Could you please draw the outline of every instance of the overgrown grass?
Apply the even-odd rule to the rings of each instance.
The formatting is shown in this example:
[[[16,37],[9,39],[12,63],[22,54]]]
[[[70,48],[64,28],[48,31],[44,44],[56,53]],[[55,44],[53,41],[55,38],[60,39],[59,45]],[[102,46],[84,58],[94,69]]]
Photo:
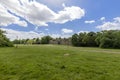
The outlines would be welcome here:
[[[30,46],[22,46],[22,45],[17,48],[13,47],[14,48],[0,48],[0,80],[119,80],[120,78],[120,50],[116,49],[117,50],[111,49],[107,49],[91,48],[87,48],[79,47],[81,48],[65,46],[46,45],[36,46],[38,45]]]

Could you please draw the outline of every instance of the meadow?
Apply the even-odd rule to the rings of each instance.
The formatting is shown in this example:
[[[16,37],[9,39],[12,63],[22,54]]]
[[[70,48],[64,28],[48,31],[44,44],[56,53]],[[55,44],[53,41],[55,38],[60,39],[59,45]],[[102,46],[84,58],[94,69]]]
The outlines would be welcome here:
[[[120,78],[120,50],[118,49],[102,49],[98,48],[80,47],[63,46],[53,45],[19,45],[18,48],[13,47],[11,48],[0,48],[0,80],[119,80]]]

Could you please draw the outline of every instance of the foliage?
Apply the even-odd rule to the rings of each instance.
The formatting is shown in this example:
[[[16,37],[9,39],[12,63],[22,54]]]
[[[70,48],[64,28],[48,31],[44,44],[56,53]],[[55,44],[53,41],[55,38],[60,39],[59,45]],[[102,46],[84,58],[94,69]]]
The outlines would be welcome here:
[[[52,38],[49,36],[45,36],[41,38],[41,44],[49,44],[49,43]]]
[[[73,47],[74,46],[81,46],[94,47],[98,47],[98,46],[102,48],[120,48],[120,31],[118,30],[111,30],[107,31],[103,31],[95,33],[96,32],[82,33],[78,34],[80,35],[76,34],[73,35],[71,40],[72,40]]]
[[[72,37],[71,41],[74,46],[79,46],[79,35],[78,34],[74,34]]]
[[[83,40],[85,44],[84,45],[88,47],[96,47],[97,45],[95,41],[96,37],[97,37],[96,34],[97,33],[91,32],[90,32],[85,35],[87,36],[84,36]]]
[[[96,41],[95,43],[96,36],[97,38],[96,33],[92,32],[88,32],[90,33],[81,33],[78,35],[79,34],[75,34],[73,35],[71,40],[72,40],[73,47],[74,46],[87,46],[92,47],[97,46]]]
[[[12,47],[13,45],[11,41],[10,43],[10,41],[4,34],[5,32],[1,30],[0,31],[0,47]]]
[[[108,30],[110,31],[106,31],[96,32],[97,33],[93,32],[85,33],[73,34],[72,37],[66,38],[53,38],[50,36],[45,36],[41,38],[28,39],[18,40],[14,40],[13,43],[16,44],[51,44],[66,45],[71,45],[79,47],[93,47],[108,48],[120,48],[120,31],[118,30]]]
[[[100,42],[99,46],[102,48],[120,48],[120,31],[118,30],[112,30],[108,31],[102,31],[101,36],[98,36],[102,38],[99,38],[99,42]]]

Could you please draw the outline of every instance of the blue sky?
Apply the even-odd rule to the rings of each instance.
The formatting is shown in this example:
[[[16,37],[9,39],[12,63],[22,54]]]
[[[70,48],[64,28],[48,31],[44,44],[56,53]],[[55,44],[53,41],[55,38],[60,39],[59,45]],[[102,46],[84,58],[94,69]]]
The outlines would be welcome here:
[[[119,6],[120,0],[76,0],[32,0],[13,0],[15,1],[7,0],[0,0],[0,11],[1,15],[0,16],[1,20],[0,25],[3,30],[6,30],[7,34],[8,32],[7,36],[12,39],[15,39],[16,37],[17,36],[21,38],[30,38],[42,36],[47,35],[52,35],[53,37],[57,37],[61,36],[64,37],[68,37],[75,33],[84,32],[94,31],[95,32],[103,30],[116,30],[120,29],[120,4]],[[28,14],[31,16],[26,16],[25,14],[29,13],[26,11],[32,11]],[[41,9],[43,10],[43,12],[38,10]],[[57,18],[55,19],[53,19],[53,17]],[[24,5],[24,8],[21,7]],[[12,18],[13,20],[9,19]],[[13,5],[15,6],[10,6]],[[69,8],[70,10],[67,9]],[[54,15],[55,15],[57,16],[53,16]],[[74,9],[73,7],[74,5]],[[42,20],[42,24],[41,22]]]

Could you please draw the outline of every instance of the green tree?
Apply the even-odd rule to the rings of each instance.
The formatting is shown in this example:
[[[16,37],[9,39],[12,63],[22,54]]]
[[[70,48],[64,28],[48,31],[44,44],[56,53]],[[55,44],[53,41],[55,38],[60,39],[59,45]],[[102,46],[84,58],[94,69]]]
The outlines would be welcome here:
[[[40,39],[38,37],[35,42],[36,44],[40,44]]]
[[[84,40],[87,34],[88,33],[79,33],[79,35],[78,39],[79,43],[78,42],[79,46],[85,46],[86,42]]]
[[[79,35],[77,34],[73,34],[75,35],[72,35],[71,41],[73,46],[79,46]]]
[[[27,44],[33,44],[33,40],[31,39],[30,38],[27,42]]]
[[[4,34],[5,32],[1,30],[0,31],[0,47],[12,47],[13,45],[13,44]]]
[[[49,43],[52,38],[49,36],[45,36],[41,38],[41,44],[49,44]]]
[[[120,31],[118,30],[111,30],[107,31],[102,31],[103,36],[102,34],[100,41],[100,45],[98,45],[102,48],[120,48]]]
[[[88,34],[84,36],[83,41],[85,46],[93,47],[97,46],[96,41],[95,40],[97,36],[95,32],[88,32],[90,33],[86,33]]]

